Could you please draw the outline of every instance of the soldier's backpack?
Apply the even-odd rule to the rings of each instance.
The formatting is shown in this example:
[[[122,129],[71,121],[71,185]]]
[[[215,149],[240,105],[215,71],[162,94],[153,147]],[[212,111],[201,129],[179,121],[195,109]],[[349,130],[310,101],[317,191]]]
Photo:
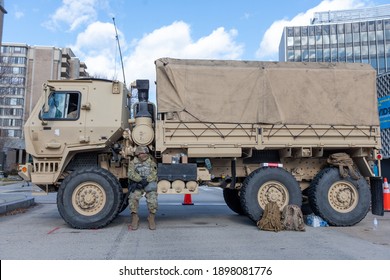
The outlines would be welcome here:
[[[282,229],[285,230],[301,231],[305,231],[305,226],[302,212],[300,207],[296,205],[291,204],[285,206],[282,211],[282,215],[281,219]]]
[[[257,223],[258,228],[262,230],[279,232],[282,228],[281,223],[281,215],[279,207],[276,202],[271,202],[267,203],[264,210],[263,215],[259,221]]]

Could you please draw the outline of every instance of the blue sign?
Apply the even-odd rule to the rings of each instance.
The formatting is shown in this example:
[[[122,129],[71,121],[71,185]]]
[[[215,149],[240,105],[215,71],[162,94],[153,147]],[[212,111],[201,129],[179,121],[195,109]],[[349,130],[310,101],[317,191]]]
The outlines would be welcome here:
[[[379,117],[380,123],[380,127],[381,129],[385,129],[390,128],[390,96],[384,96],[386,97],[379,98],[378,101]]]

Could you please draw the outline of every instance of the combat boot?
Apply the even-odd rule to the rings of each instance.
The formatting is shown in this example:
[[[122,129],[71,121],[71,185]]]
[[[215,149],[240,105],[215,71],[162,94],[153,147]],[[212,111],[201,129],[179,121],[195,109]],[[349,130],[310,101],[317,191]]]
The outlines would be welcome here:
[[[137,230],[139,225],[139,218],[137,214],[138,213],[132,213],[131,216],[132,214],[131,226],[132,230]]]
[[[155,214],[151,214],[153,213],[149,214],[148,218],[146,219],[148,219],[149,227],[150,230],[154,230],[156,229],[155,218]]]

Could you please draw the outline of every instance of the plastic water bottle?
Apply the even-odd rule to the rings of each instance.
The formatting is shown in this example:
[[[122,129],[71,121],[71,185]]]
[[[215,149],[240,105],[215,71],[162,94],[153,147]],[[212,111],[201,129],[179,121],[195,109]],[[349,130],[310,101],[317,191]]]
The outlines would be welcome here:
[[[377,218],[374,218],[373,223],[373,230],[377,230],[378,226],[378,222]]]
[[[313,221],[313,227],[320,227],[320,221],[318,216],[314,216]]]

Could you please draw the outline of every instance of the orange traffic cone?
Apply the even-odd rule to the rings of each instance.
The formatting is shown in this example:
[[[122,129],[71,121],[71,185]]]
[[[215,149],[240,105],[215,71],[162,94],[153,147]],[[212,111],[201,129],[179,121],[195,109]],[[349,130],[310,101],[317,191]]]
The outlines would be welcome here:
[[[384,211],[390,211],[390,191],[388,183],[387,178],[384,178],[383,189],[383,197],[384,207]]]
[[[192,199],[191,194],[185,194],[184,196],[184,200],[182,204],[183,205],[194,205],[192,201]]]

